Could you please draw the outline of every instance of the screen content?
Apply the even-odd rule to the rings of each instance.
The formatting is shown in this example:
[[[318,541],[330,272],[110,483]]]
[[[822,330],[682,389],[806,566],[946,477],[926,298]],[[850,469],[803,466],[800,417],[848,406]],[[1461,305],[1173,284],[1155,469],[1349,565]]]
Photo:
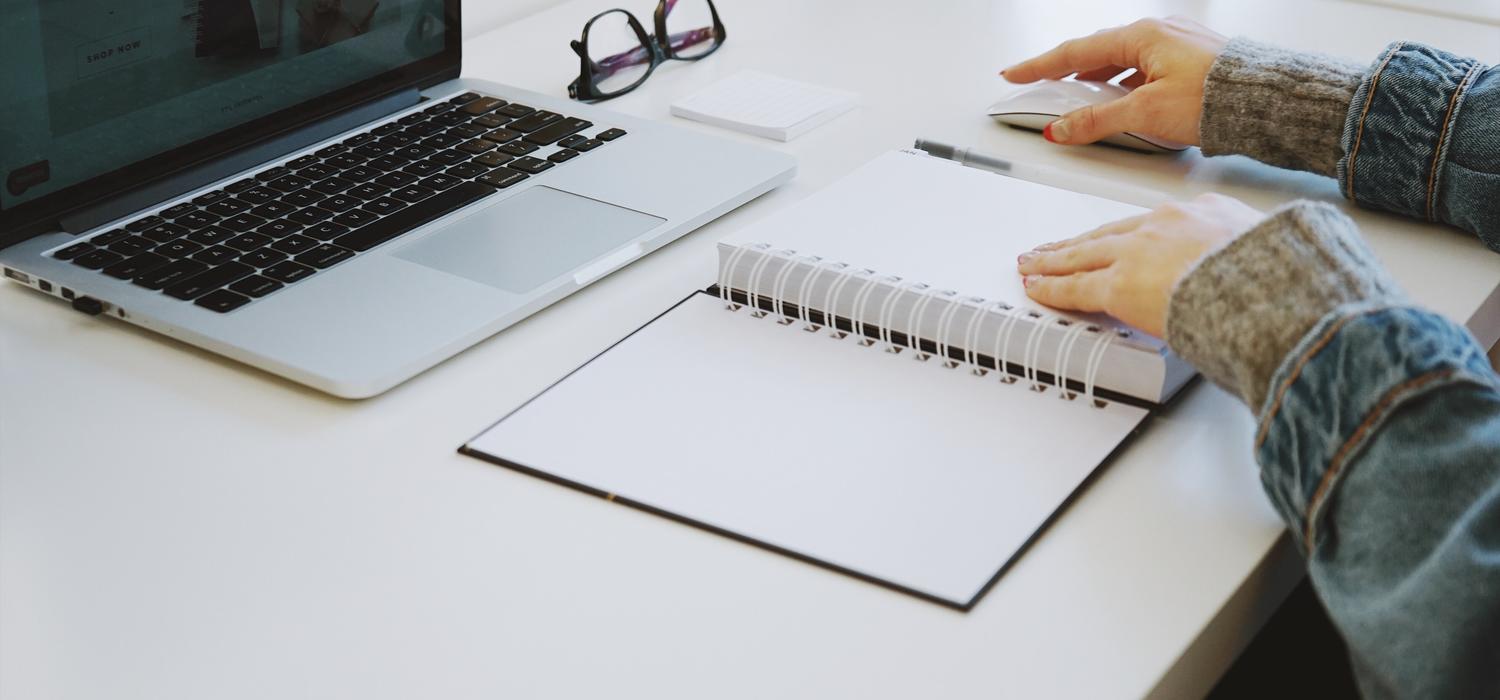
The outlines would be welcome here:
[[[0,190],[0,208],[11,207],[281,110],[442,51],[444,47],[443,0],[0,0],[0,85],[0,169],[5,181]]]

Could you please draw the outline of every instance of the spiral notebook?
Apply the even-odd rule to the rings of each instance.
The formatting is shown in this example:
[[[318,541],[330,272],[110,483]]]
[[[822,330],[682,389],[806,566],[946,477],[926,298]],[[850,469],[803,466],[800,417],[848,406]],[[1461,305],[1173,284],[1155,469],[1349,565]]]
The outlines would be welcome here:
[[[1013,278],[1016,253],[1140,211],[1137,207],[977,170],[913,151],[887,153],[837,184],[720,245],[717,283],[693,293],[505,417],[460,450],[467,454],[960,610],[970,609],[1089,479],[1193,373],[1155,340],[1103,318],[1060,314],[1026,302]]]

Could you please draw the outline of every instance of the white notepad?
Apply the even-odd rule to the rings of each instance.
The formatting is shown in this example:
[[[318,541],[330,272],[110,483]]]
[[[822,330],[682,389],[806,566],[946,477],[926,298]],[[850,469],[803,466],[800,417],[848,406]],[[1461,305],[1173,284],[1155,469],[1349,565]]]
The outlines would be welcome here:
[[[749,70],[745,70],[673,103],[670,110],[673,115],[776,140],[789,141],[823,124],[852,109],[858,100],[854,94]]]
[[[621,502],[658,511],[946,604],[966,609],[1061,505],[1148,414],[1146,409],[1115,403],[1103,410],[949,369],[845,342],[727,309],[718,297],[699,292],[570,375],[469,443],[465,451],[518,468],[540,472]]]
[[[897,151],[882,156],[825,190],[721,243],[717,285],[695,293],[513,412],[463,448],[463,452],[959,609],[969,609],[1103,463],[1193,374],[1160,343],[1106,318],[1057,313],[1028,302],[1015,279],[1015,255],[1041,242],[1064,238],[1141,210],[1130,205],[988,173],[918,153]]]

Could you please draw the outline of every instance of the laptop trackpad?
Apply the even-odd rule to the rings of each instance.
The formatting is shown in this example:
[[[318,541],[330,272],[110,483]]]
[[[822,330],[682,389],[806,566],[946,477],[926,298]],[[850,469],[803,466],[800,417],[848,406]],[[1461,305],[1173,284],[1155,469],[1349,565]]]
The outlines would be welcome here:
[[[397,257],[515,293],[525,293],[624,244],[664,222],[664,219],[544,186],[535,186],[506,200],[493,204],[395,252]]]

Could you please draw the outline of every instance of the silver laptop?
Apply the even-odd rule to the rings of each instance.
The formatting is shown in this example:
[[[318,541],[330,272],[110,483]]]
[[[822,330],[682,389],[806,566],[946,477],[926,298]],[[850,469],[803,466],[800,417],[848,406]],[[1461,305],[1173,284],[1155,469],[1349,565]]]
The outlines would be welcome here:
[[[78,311],[141,326],[338,396],[360,399],[380,393],[791,178],[796,164],[789,156],[490,82],[460,77],[459,0],[386,0],[343,4],[326,18],[316,3],[246,0],[157,3],[141,13],[121,15],[106,5],[34,1],[9,4],[0,22],[5,124],[0,124],[0,266],[8,279],[66,302]]]

